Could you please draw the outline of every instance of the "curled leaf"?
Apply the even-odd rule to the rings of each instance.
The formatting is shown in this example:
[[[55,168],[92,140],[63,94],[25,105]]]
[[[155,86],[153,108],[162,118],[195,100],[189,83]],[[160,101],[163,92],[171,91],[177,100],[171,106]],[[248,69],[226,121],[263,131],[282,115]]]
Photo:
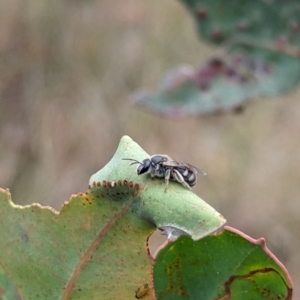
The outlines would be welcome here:
[[[122,158],[128,158],[135,159],[140,161],[150,157],[140,146],[133,141],[128,136],[124,136],[121,141],[115,154],[108,164],[90,178],[90,186],[96,186],[98,182],[105,180],[111,183],[125,180],[130,184],[139,187],[134,200],[131,205],[131,209],[141,218],[150,222],[163,231],[172,240],[181,235],[186,235],[191,236],[195,241],[222,228],[226,221],[223,216],[218,213],[214,209],[195,194],[176,182],[171,182],[166,190],[165,181],[161,179],[153,179],[147,174],[138,176],[136,172],[136,167]]]

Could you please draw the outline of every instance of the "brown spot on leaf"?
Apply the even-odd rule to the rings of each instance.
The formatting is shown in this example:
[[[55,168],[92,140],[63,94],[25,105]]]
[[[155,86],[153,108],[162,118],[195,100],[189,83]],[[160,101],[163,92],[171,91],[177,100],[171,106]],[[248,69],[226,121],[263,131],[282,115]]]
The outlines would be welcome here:
[[[219,298],[217,299],[220,300],[230,299],[231,295],[231,287],[234,281],[237,280],[251,280],[254,275],[259,274],[276,273],[282,280],[286,287],[287,293],[287,297],[284,299],[289,300],[293,299],[292,298],[292,289],[288,287],[288,286],[281,274],[275,269],[271,267],[268,268],[265,268],[253,270],[243,275],[236,275],[230,276],[228,280],[224,283],[224,287],[225,291],[226,294]],[[260,291],[266,296],[266,295],[270,296],[271,291],[265,288],[264,291]]]
[[[90,198],[85,197],[84,199],[90,204],[91,204],[90,200],[88,199]]]
[[[184,286],[182,279],[182,271],[181,260],[182,259],[178,258],[174,261],[174,263],[166,267],[165,272],[167,276],[168,281],[168,285],[167,286],[166,291],[161,293],[160,296],[163,296],[163,294],[172,292],[178,295],[185,297],[189,296],[188,295],[187,291]],[[176,284],[173,283],[177,282],[176,283]]]
[[[201,8],[197,10],[196,13],[197,16],[199,20],[205,20],[207,18],[208,14],[208,13],[207,9],[203,8]]]
[[[223,41],[225,37],[224,34],[221,29],[217,28],[216,28],[211,31],[211,35],[210,35],[212,40],[216,41],[214,42],[219,42]]]
[[[242,105],[240,105],[233,108],[233,113],[238,114],[240,114],[244,112],[244,106]]]

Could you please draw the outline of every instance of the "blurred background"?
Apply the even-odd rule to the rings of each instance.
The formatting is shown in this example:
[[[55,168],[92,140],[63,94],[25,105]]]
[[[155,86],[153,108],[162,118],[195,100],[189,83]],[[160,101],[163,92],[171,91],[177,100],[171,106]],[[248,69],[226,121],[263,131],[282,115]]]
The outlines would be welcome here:
[[[37,202],[59,208],[72,194],[86,191],[90,176],[104,166],[113,155],[122,136],[128,135],[142,146],[149,154],[165,153],[174,158],[191,163],[206,171],[208,176],[199,178],[194,191],[227,218],[228,224],[255,238],[265,237],[269,248],[287,266],[295,286],[295,298],[300,297],[300,290],[297,285],[300,281],[300,235],[300,177],[300,88],[295,89],[282,98],[260,99],[250,104],[242,114],[174,119],[167,119],[130,105],[130,97],[135,90],[140,88],[155,89],[166,72],[182,63],[187,63],[198,66],[220,51],[198,40],[191,18],[179,1],[169,0],[140,1],[136,0],[116,1],[103,0],[35,1],[10,0],[0,1],[0,186],[11,190],[14,202],[22,205]]]

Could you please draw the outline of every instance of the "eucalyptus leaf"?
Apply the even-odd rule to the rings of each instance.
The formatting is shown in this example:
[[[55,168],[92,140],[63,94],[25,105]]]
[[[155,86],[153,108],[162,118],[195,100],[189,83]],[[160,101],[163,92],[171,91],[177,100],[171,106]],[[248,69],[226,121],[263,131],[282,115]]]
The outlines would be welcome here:
[[[245,1],[231,0],[227,1],[217,0],[206,1],[202,0],[181,0],[191,14],[195,21],[199,37],[215,45],[224,47],[227,54],[210,58],[206,63],[199,67],[181,66],[169,71],[156,91],[148,91],[144,89],[136,92],[132,97],[132,103],[156,113],[171,117],[182,117],[190,115],[198,115],[235,112],[240,113],[250,100],[281,95],[287,92],[298,84],[300,80],[300,7],[298,1],[294,0],[284,4],[280,0],[268,1]]]
[[[226,221],[223,216],[216,212],[213,208],[191,191],[185,188],[177,182],[170,182],[167,189],[164,180],[160,179],[153,179],[147,174],[138,176],[136,170],[136,166],[132,166],[129,161],[122,158],[131,158],[139,161],[151,157],[143,149],[128,136],[124,136],[121,141],[115,154],[108,164],[90,178],[90,186],[96,186],[105,180],[105,184],[111,186],[125,180],[131,185],[139,188],[135,200],[132,204],[131,209],[141,218],[148,221],[164,231],[168,233],[169,239],[174,239],[183,234],[191,236],[195,241],[222,228]]]
[[[154,281],[156,292],[157,300],[182,300],[184,299],[195,300],[201,299],[206,300],[241,300],[270,300],[274,299],[283,300],[292,300],[293,285],[287,271],[277,258],[273,255],[267,247],[264,238],[255,240],[233,228],[227,227],[219,234],[208,236],[195,242],[190,239],[185,237],[181,237],[175,242],[168,245],[158,253],[154,270]]]
[[[63,206],[59,212],[50,207],[35,204],[24,206],[13,204],[9,190],[0,189],[0,235],[1,247],[0,264],[2,268],[0,275],[0,286],[5,292],[5,296],[9,295],[9,300],[62,299],[135,299],[136,293],[141,293],[141,287],[148,286],[144,299],[154,298],[152,271],[153,259],[149,253],[147,241],[158,225],[174,239],[183,233],[198,239],[219,229],[224,225],[225,219],[212,208],[192,192],[187,190],[177,183],[171,183],[166,192],[163,180],[152,180],[147,176],[137,176],[135,168],[121,158],[126,157],[140,159],[148,155],[139,146],[128,137],[123,137],[114,158],[101,170],[91,178],[91,187],[87,192],[74,195]]]

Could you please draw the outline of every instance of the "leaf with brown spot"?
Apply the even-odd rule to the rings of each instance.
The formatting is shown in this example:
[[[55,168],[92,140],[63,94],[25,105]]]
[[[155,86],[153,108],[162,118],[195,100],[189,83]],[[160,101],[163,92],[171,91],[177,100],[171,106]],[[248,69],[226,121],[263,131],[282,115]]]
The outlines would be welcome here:
[[[267,1],[255,0],[248,1],[230,0],[225,1],[221,0],[181,0],[194,19],[198,33],[201,39],[217,46],[224,46],[226,54],[218,57],[209,59],[205,64],[197,68],[182,66],[171,72],[167,73],[159,88],[155,91],[142,90],[134,94],[132,103],[156,113],[171,117],[182,117],[190,115],[217,114],[230,112],[237,113],[248,104],[249,100],[264,97],[272,97],[284,94],[300,83],[300,9],[299,2],[295,0],[288,1],[288,4],[284,5],[282,0]]]
[[[292,283],[287,271],[279,261],[269,250],[266,246],[263,238],[256,240],[249,237],[235,229],[226,226],[224,230],[219,234],[208,236],[198,241],[193,241],[185,237],[180,238],[160,251],[157,257],[153,272],[157,298],[159,300],[182,300],[187,299],[196,300],[200,299],[211,300],[237,300],[241,299],[246,300],[291,300],[293,289]]]
[[[146,239],[156,227],[138,217],[128,209],[136,192],[133,188],[120,187],[127,195],[122,197],[122,202],[116,200],[107,192],[106,188],[98,189],[106,196],[96,198],[89,190],[86,195],[77,195],[72,197],[70,201],[64,204],[59,214],[51,209],[37,205],[23,207],[13,204],[8,191],[1,190],[0,196],[1,242],[1,251],[0,262],[5,272],[24,299],[72,299],[114,299],[122,295],[127,299],[133,299],[135,288],[144,282],[149,282],[151,277],[151,261],[146,248]]]
[[[176,225],[181,233],[190,235],[196,239],[215,231],[224,225],[225,221],[223,217],[201,199],[177,183],[171,183],[166,193],[163,180],[152,180],[147,176],[137,176],[135,168],[121,158],[126,157],[140,158],[148,154],[128,137],[123,137],[114,158],[101,170],[91,178],[90,184],[91,188],[84,194],[73,195],[64,205],[59,213],[53,209],[36,204],[21,206],[13,204],[9,191],[0,189],[0,226],[1,248],[0,262],[5,274],[21,299],[96,299],[134,299],[137,288],[146,283],[150,286],[144,299],[153,299],[152,266],[153,262],[147,250],[147,237],[160,225],[173,225],[176,232]],[[183,207],[187,212],[191,211],[191,217],[185,221]]]

